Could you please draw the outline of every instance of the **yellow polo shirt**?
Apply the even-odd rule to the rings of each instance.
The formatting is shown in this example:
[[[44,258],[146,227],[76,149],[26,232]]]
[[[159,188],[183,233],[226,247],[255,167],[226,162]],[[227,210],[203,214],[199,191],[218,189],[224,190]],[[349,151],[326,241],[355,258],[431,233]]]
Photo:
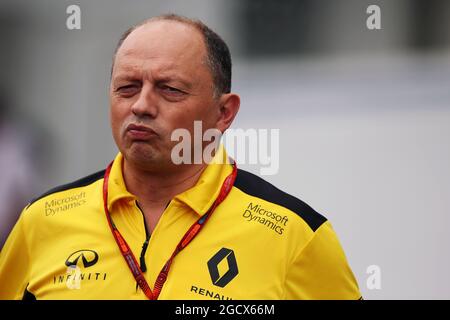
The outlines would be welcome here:
[[[333,229],[326,219],[300,200],[281,191],[259,177],[239,169],[236,181],[228,197],[221,203],[197,237],[176,256],[159,299],[357,299],[361,296],[356,281]],[[102,188],[104,170],[75,182],[51,190],[27,206],[22,213],[0,254],[0,299],[34,298],[39,299],[146,299],[130,272],[109,228],[103,207]],[[209,164],[195,186],[172,199],[151,235],[144,258],[147,270],[143,273],[152,289],[159,272],[187,230],[201,215],[205,214],[216,198],[224,180],[233,171],[230,164]],[[130,246],[138,261],[146,238],[145,222],[134,195],[127,191],[122,174],[123,157],[119,152],[110,173],[108,205],[113,221]]]

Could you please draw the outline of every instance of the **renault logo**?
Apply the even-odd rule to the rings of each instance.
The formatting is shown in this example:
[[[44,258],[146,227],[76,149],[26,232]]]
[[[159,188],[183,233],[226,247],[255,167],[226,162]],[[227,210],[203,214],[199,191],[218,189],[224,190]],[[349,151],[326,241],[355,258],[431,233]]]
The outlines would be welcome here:
[[[73,253],[67,258],[66,263],[65,261],[66,266],[70,266],[77,265],[81,267],[82,266],[78,264],[81,264],[86,268],[90,267],[96,264],[99,258],[98,254],[95,251],[91,250],[80,250]]]
[[[207,263],[212,282],[215,285],[223,288],[232,280],[236,277],[238,273],[238,269],[236,260],[235,255],[233,250],[225,248],[221,248]],[[226,258],[228,265],[228,270],[222,275],[220,275],[218,265]]]

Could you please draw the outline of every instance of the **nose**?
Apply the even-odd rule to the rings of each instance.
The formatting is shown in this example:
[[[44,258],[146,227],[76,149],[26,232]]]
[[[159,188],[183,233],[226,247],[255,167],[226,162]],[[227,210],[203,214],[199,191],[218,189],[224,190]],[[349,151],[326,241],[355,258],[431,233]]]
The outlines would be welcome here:
[[[137,100],[131,105],[131,110],[135,116],[139,117],[148,117],[155,118],[158,114],[158,102],[152,85],[148,84],[144,84],[140,92],[139,91],[139,96]]]

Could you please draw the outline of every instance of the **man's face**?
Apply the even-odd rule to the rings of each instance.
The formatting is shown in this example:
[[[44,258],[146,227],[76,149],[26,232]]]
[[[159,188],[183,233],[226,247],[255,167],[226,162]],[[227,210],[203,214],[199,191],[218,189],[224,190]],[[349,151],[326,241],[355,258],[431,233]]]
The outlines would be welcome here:
[[[219,115],[219,100],[214,98],[213,78],[206,62],[206,48],[201,34],[191,26],[174,21],[161,20],[151,22],[134,30],[123,43],[116,55],[110,87],[110,114],[112,130],[115,141],[126,160],[149,170],[172,168],[171,150],[178,142],[171,142],[171,135],[174,129],[185,128],[193,135],[194,120],[202,120],[203,131],[209,128],[215,128]]]

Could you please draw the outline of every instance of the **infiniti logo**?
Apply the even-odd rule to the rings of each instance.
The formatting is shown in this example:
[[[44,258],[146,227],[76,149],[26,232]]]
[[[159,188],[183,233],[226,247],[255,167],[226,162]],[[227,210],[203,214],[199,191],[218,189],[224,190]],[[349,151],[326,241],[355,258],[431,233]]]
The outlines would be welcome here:
[[[90,267],[96,264],[99,258],[98,254],[95,251],[91,250],[87,250],[83,249],[85,250],[79,250],[71,254],[67,259],[65,263],[66,266],[73,266],[77,265],[81,268],[81,264],[84,268],[86,268]]]

